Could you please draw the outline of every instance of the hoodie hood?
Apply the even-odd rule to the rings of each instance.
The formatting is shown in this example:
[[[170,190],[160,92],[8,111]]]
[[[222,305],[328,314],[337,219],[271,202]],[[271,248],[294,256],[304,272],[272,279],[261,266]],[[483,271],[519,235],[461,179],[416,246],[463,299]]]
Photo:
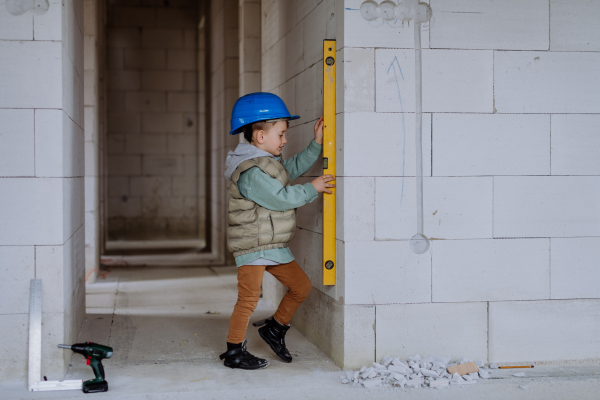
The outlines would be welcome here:
[[[233,173],[241,163],[247,160],[255,158],[264,157],[271,157],[277,159],[278,158],[267,152],[260,149],[255,146],[248,144],[244,143],[240,143],[234,151],[229,151],[226,159],[225,166],[225,170],[224,174],[226,179],[230,180]]]

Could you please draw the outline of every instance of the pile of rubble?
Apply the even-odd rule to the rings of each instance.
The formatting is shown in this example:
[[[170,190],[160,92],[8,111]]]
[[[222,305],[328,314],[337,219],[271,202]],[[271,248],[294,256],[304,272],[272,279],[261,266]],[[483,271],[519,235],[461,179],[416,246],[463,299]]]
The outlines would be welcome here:
[[[428,387],[442,389],[450,385],[474,384],[479,379],[489,379],[492,372],[482,361],[472,362],[464,357],[451,364],[449,358],[433,355],[424,359],[417,355],[405,361],[387,356],[382,359],[381,363],[374,362],[370,367],[364,366],[358,371],[347,371],[345,376],[341,376],[342,383],[346,384],[361,385],[367,388],[382,387],[400,387],[411,388]],[[463,374],[457,372],[449,373],[460,368]],[[474,370],[478,372],[464,373],[470,370]],[[490,367],[497,367],[495,364]]]

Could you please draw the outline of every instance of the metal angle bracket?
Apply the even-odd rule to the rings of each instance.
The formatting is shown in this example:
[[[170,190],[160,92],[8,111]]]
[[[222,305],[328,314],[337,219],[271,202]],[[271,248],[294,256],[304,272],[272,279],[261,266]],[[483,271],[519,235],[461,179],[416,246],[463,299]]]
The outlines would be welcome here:
[[[41,379],[41,345],[42,323],[42,284],[41,279],[31,279],[30,284],[30,303],[29,326],[29,353],[28,376],[28,391],[47,391],[70,390],[81,390],[83,386],[83,380],[45,381]]]

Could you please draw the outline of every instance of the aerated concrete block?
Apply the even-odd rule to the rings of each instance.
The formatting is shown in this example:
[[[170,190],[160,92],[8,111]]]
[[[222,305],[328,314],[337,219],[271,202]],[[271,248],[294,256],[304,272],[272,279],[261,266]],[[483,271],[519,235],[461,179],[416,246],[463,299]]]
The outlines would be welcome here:
[[[285,56],[284,41],[282,40],[275,43],[275,44],[263,53],[261,68],[262,74],[261,78],[262,82],[262,89],[265,91],[271,91],[286,81],[284,74],[284,69],[281,63],[281,59]]]
[[[422,90],[423,112],[466,112],[493,113],[493,65],[493,50],[435,50],[423,49],[422,54]],[[415,112],[415,71],[414,50],[386,49],[376,49],[376,112]]]
[[[116,28],[109,29],[107,33],[108,40],[107,43],[108,48],[139,48],[141,44],[141,34],[140,29],[134,28]],[[154,41],[158,35],[152,32],[148,33],[145,29],[145,36],[153,36],[146,39],[150,43]]]
[[[180,175],[184,173],[183,157],[180,155],[149,155],[143,157],[143,166],[142,170],[144,174],[157,175]]]
[[[597,189],[600,184],[600,177],[594,176],[566,176],[536,177],[496,176],[494,180],[494,237],[549,237],[600,236],[600,206],[597,201]]]
[[[0,96],[0,108],[53,108],[58,109],[63,108],[63,70],[61,42],[45,41],[19,41],[8,40],[0,42],[0,76],[4,77],[2,81],[2,96]]]
[[[376,343],[377,347],[376,352],[378,357],[384,354],[393,354],[405,359],[417,352],[421,354],[445,354],[455,359],[461,355],[466,355],[487,360],[487,303],[429,304],[398,304],[378,305],[376,326],[377,338]]]
[[[49,178],[13,178],[0,180],[0,219],[6,227],[10,225],[11,229],[0,230],[0,242],[4,245],[54,245],[63,243],[63,179]]]
[[[183,47],[183,31],[175,29],[148,28],[142,30],[141,42],[143,48],[162,48],[177,49]],[[114,48],[118,46],[110,46]]]
[[[433,17],[431,21],[431,48],[475,49],[534,50],[549,50],[549,13],[548,0],[535,0],[524,2],[517,0],[510,0],[499,2],[492,0],[432,0]]]
[[[406,113],[345,113],[344,118],[343,175],[348,176],[416,176],[415,123],[415,115]],[[422,114],[422,152],[423,176],[431,176],[431,114]],[[369,137],[376,140],[368,140]]]
[[[314,64],[318,61],[323,58],[323,40],[328,38],[326,35],[326,24],[329,14],[326,13],[326,2],[322,1],[317,5],[315,0],[310,1],[305,1],[297,2],[298,6],[313,3],[310,8],[311,10],[306,18],[302,18],[298,15],[299,19],[302,19],[301,25],[303,25],[303,40],[302,38],[304,68],[307,68]],[[296,46],[300,45],[299,42]]]
[[[150,114],[144,114],[142,117],[142,133],[179,133],[183,132],[183,122],[181,114],[165,114],[154,113]]]
[[[496,51],[494,55],[494,89],[495,109],[500,113],[597,113],[600,108],[600,97],[596,95],[600,90],[600,80],[588,78],[594,75],[600,64],[600,54],[591,52],[529,52],[525,51],[517,52]]]
[[[167,50],[163,49],[149,49],[145,50],[135,49],[126,49],[121,52],[123,58],[122,62],[125,69],[142,69],[146,70],[151,69],[166,69],[166,58]]]
[[[580,237],[578,238],[551,238],[551,289],[552,299],[596,298],[600,298],[600,288],[597,283],[600,278],[600,270],[598,267],[598,259],[600,259],[600,238],[594,237]]]
[[[142,91],[137,92],[125,92],[125,110],[130,111],[139,111],[151,113],[160,112],[166,112],[166,96],[164,92]],[[133,113],[129,113],[128,118],[139,118],[139,116]],[[129,133],[136,133],[134,132],[126,132]]]
[[[441,239],[492,238],[492,177],[437,177],[431,178],[425,177],[423,181],[423,199],[424,231],[427,237]],[[377,239],[397,239],[409,240],[416,232],[417,225],[416,214],[416,185],[415,178],[393,178],[377,177],[376,182],[376,204],[375,208],[376,234]]]
[[[279,62],[284,61],[284,76],[286,81],[304,70],[308,65],[305,65],[303,58],[303,39],[303,24],[298,24],[291,29],[285,36],[283,40],[285,44],[283,49],[284,53],[284,60],[278,60]]]
[[[322,71],[318,70],[320,64],[318,63],[303,71],[295,77],[296,111],[301,116],[303,122],[315,120],[322,115],[322,93],[321,95],[322,80],[318,77],[322,75]]]
[[[439,302],[499,301],[508,300],[550,299],[550,238],[541,239],[513,239],[451,240],[435,241],[432,247],[432,301]]]
[[[108,85],[107,83],[108,90],[124,90],[135,91],[141,89],[141,75],[140,71],[126,70],[109,70],[107,78]]]
[[[583,360],[600,358],[600,344],[596,339],[600,334],[600,300],[560,300],[516,302],[493,302],[489,304],[489,347],[490,361],[499,362],[534,361]]]
[[[600,18],[600,5],[597,1],[575,0],[550,0],[550,50],[557,51],[600,51],[600,30],[598,29],[597,22]]]
[[[375,88],[374,49],[345,48],[343,52],[343,59],[338,60],[338,66],[342,62],[343,66],[344,110],[346,113],[357,112],[375,112]]]
[[[29,301],[30,279],[35,278],[35,263],[34,246],[0,246],[0,256],[3,261],[0,267],[0,314],[29,314]]]
[[[551,116],[551,125],[552,129],[551,138],[552,145],[551,158],[551,171],[552,175],[600,175],[600,163],[597,162],[597,155],[600,151],[600,137],[597,133],[598,126],[600,125],[600,115],[578,115],[558,114]]]
[[[433,176],[507,175],[550,175],[550,115],[488,114],[434,114],[432,123],[433,153]]]
[[[154,91],[173,90],[175,91],[183,89],[183,73],[180,71],[146,71],[142,71],[142,88],[145,90]]]
[[[28,333],[29,317],[28,312],[17,314],[0,314],[0,324],[5,330],[5,338],[6,344],[0,350],[0,373],[4,379],[21,379],[23,383],[27,378],[27,367],[28,357],[23,356],[28,352]],[[28,303],[28,294],[24,302]],[[29,293],[29,285],[27,285],[27,293]]]
[[[336,188],[338,195],[343,196],[343,200],[337,210],[338,220],[338,229],[339,233],[338,238],[347,242],[354,242],[358,241],[363,242],[373,241],[375,237],[375,178],[369,177],[339,177],[336,181]]]
[[[414,254],[410,249],[407,241],[379,241],[375,242],[356,242],[345,247],[345,304],[419,303],[431,301],[431,258],[429,253],[421,254]],[[390,352],[380,354],[395,354]],[[381,277],[386,277],[382,281]]]
[[[0,176],[6,177],[11,176],[33,176],[35,164],[34,155],[34,110],[2,109],[0,113]]]

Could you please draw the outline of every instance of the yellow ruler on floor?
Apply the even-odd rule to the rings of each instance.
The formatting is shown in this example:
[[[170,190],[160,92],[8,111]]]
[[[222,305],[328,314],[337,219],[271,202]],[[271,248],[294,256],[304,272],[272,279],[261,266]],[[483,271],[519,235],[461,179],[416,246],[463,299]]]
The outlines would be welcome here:
[[[324,159],[323,174],[332,174],[335,178],[336,172],[336,79],[336,40],[324,40],[323,45],[323,108],[324,124],[323,157]],[[323,285],[335,285],[336,279],[336,242],[335,238],[336,218],[336,209],[335,205],[336,199],[336,188],[331,188],[332,194],[323,193]]]

